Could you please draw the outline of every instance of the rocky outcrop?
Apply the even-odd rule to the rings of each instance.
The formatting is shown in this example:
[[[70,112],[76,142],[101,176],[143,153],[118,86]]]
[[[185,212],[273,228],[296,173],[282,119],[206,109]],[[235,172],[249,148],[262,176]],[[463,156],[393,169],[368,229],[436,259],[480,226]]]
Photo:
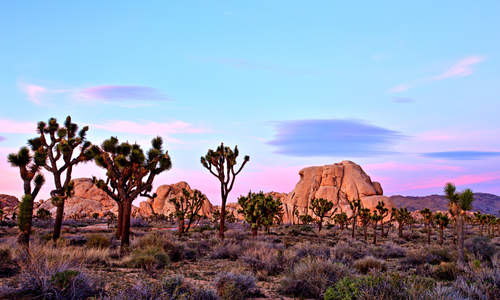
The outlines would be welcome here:
[[[3,217],[5,217],[10,218],[15,211],[16,211],[19,204],[19,200],[15,197],[10,195],[0,194],[0,208],[3,212]]]
[[[157,188],[156,193],[157,196],[153,199],[149,199],[140,203],[139,208],[139,212],[141,215],[146,217],[152,215],[153,213],[158,214],[162,214],[167,216],[171,213],[175,213],[175,207],[169,200],[173,198],[181,199],[179,198],[183,196],[182,190],[185,189],[192,193],[193,191],[188,183],[182,181],[175,184],[167,185],[162,185]],[[203,203],[200,214],[204,216],[211,216],[213,210],[213,206],[208,199]]]
[[[329,165],[305,168],[299,171],[300,179],[295,188],[286,198],[283,202],[285,213],[284,218],[284,222],[289,223],[295,222],[294,211],[297,210],[300,215],[305,214],[311,214],[309,208],[311,200],[315,198],[324,198],[332,201],[339,210],[350,214],[351,211],[347,200],[360,199],[364,207],[372,209],[377,205],[378,201],[383,201],[390,210],[394,206],[388,197],[383,196],[383,190],[380,183],[371,181],[370,177],[364,172],[360,166],[350,161],[341,161],[343,162]]]

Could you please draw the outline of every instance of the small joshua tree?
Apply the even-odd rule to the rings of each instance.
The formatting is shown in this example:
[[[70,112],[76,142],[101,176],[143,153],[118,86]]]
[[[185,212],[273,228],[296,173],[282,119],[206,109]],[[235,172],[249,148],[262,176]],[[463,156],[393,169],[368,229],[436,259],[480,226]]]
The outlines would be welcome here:
[[[178,221],[178,234],[180,238],[184,234],[182,233],[188,232],[191,226],[195,221],[201,217],[199,213],[204,203],[208,199],[200,191],[195,189],[191,194],[187,189],[183,188],[182,191],[182,195],[179,199],[173,198],[169,200],[175,207],[175,215]],[[185,227],[185,219],[188,219],[188,223]]]
[[[376,208],[376,209],[378,213],[381,217],[380,221],[381,227],[381,237],[385,236],[384,235],[384,219],[388,214],[389,210],[385,207],[385,202],[381,201],[378,201]]]
[[[39,208],[36,214],[37,219],[44,220],[49,220],[51,217],[51,212],[43,208]]]
[[[249,192],[246,197],[242,196],[238,198],[238,203],[242,208],[238,212],[243,214],[245,218],[245,221],[251,225],[252,236],[256,236],[260,226],[264,226],[268,228],[279,218],[280,212],[282,214],[281,203],[278,199],[274,200],[272,196],[266,196],[262,191],[258,193]]]
[[[474,201],[474,197],[473,192],[469,189],[464,190],[462,193],[456,193],[456,187],[451,183],[447,183],[444,189],[446,197],[449,202],[450,210],[454,215],[456,220],[457,238],[458,264],[462,266],[465,264],[464,253],[464,219],[467,211],[472,209],[472,202]]]
[[[433,219],[433,215],[431,210],[429,208],[425,208],[419,211],[423,218],[424,224],[427,234],[427,243],[430,244],[431,240],[431,227]]]
[[[361,223],[362,229],[363,227],[364,239],[366,243],[368,237],[367,230],[368,227],[371,221],[371,214],[370,209],[366,208],[361,208],[359,211],[359,215]]]
[[[334,222],[340,226],[340,230],[343,231],[344,227],[349,223],[349,219],[346,213],[344,212],[342,212],[335,215],[334,216]]]
[[[361,200],[359,199],[353,199],[352,201],[348,200],[348,201],[352,214],[350,218],[350,219],[352,223],[352,239],[356,238],[355,237],[355,230],[357,223],[357,217],[359,216],[361,207]]]
[[[335,208],[330,214],[330,212],[333,208],[334,204],[333,202],[323,198],[314,198],[311,202],[310,207],[311,211],[317,216],[318,220],[318,231],[320,232],[322,228],[322,224],[325,217],[329,218],[333,215],[334,215],[337,210],[337,208]]]
[[[374,210],[371,216],[371,220],[373,228],[374,234],[373,240],[373,244],[375,245],[377,241],[377,224],[383,220],[383,216],[379,214],[377,210]]]
[[[407,208],[405,207],[403,208],[398,208],[400,209],[393,208],[392,210],[392,214],[393,220],[395,220],[398,224],[398,237],[401,238],[403,237],[403,233],[404,225],[407,224],[411,215]]]
[[[163,151],[163,141],[159,136],[151,140],[152,147],[147,153],[147,157],[140,146],[136,144],[132,145],[126,142],[119,144],[118,138],[113,137],[104,141],[101,147],[93,146],[91,151],[97,165],[107,170],[107,177],[106,181],[102,180],[92,179],[96,186],[118,203],[118,225],[117,234],[121,239],[121,253],[125,254],[129,245],[130,225],[132,202],[139,196],[153,198],[157,195],[151,195],[150,193],[153,187],[153,181],[157,175],[171,168],[171,160],[167,151]]]
[[[37,128],[39,136],[28,141],[32,148],[37,149],[42,149],[47,155],[48,159],[47,163],[44,167],[52,176],[54,180],[55,189],[51,191],[52,203],[57,207],[53,233],[53,241],[55,242],[60,236],[64,212],[64,208],[65,200],[70,197],[73,189],[72,176],[73,167],[82,162],[87,162],[93,158],[87,150],[91,147],[91,143],[86,140],[86,136],[88,129],[87,125],[78,132],[78,125],[72,122],[71,117],[68,115],[62,127],[55,118],[49,119],[47,123],[43,122],[39,122]]]
[[[475,223],[479,225],[480,233],[480,235],[483,235],[484,226],[485,226],[487,222],[487,218],[486,215],[482,214],[480,213],[482,212],[476,211],[478,212],[474,212]]]
[[[220,239],[224,239],[224,235],[226,211],[226,204],[228,196],[234,185],[236,176],[240,173],[246,164],[251,159],[248,155],[244,157],[243,163],[241,164],[239,168],[235,169],[237,162],[237,158],[239,155],[239,151],[236,145],[234,150],[222,144],[215,150],[216,151],[209,149],[206,155],[200,159],[202,165],[214,176],[219,180],[221,187],[221,201],[222,199],[220,216],[219,237]]]
[[[9,163],[14,167],[19,168],[21,178],[23,182],[24,191],[24,195],[19,206],[19,215],[17,219],[18,225],[20,232],[18,238],[18,243],[22,246],[27,249],[29,248],[29,241],[31,232],[33,211],[33,203],[45,181],[44,177],[41,173],[41,168],[45,165],[47,156],[45,151],[39,147],[32,146],[33,155],[27,147],[22,147],[17,154],[13,153],[8,156]],[[34,183],[34,187],[32,189],[32,183]]]
[[[434,215],[434,217],[435,223],[439,226],[440,232],[439,244],[440,243],[442,246],[444,239],[444,227],[445,229],[448,225],[450,221],[448,216],[445,214],[439,212]]]
[[[212,213],[212,222],[217,224],[218,222],[219,224],[220,218],[220,211],[219,209],[215,209]]]
[[[307,225],[313,222],[314,220],[312,216],[306,214],[304,215],[299,215],[298,220],[299,218],[300,223],[303,225]]]

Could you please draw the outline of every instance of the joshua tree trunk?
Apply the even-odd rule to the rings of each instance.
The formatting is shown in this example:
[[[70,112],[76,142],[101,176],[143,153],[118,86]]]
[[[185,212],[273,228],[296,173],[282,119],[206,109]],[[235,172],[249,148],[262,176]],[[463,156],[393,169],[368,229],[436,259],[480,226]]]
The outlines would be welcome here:
[[[256,237],[258,233],[258,229],[257,226],[252,226],[251,231],[251,235],[255,237],[255,235]]]
[[[178,236],[181,237],[182,237],[184,230],[184,218],[182,217],[180,218],[178,218]]]
[[[464,231],[463,220],[463,216],[459,215],[457,218],[457,225],[456,223],[457,229],[457,234],[458,234],[457,238],[457,242],[458,250],[457,248],[458,256],[458,264],[462,266],[463,266],[465,262],[464,257]]]
[[[367,236],[367,227],[365,226],[363,227],[364,233],[364,239],[366,243],[368,237]]]
[[[122,226],[121,239],[121,243],[120,252],[122,256],[126,254],[128,250],[128,248],[130,244],[130,225],[131,205],[131,201],[126,200],[125,202],[124,200],[123,215]]]
[[[54,243],[58,240],[60,236],[63,218],[64,210],[64,200],[62,200],[61,203],[58,204],[56,210],[56,216],[54,226],[53,239]]]
[[[385,236],[384,235],[384,223],[382,219],[381,224],[381,237]]]
[[[227,195],[224,195],[224,192],[222,191],[222,201],[220,218],[219,231],[219,237],[222,241],[224,238],[225,221],[226,211],[226,205]],[[220,189],[222,190],[222,188]]]
[[[374,231],[373,244],[376,245],[377,239],[377,230],[376,230],[377,228],[375,224],[374,228],[373,233]]]
[[[431,242],[431,228],[430,224],[427,224],[427,243],[430,244]]]
[[[122,202],[118,202],[118,216],[117,220],[116,237],[119,239],[121,239],[122,235],[123,217],[123,212],[124,206]]]
[[[399,238],[402,238],[403,236],[403,227],[401,223],[398,223],[398,234]]]
[[[356,238],[355,237],[355,233],[356,221],[356,216],[353,216],[352,232],[352,239]],[[365,239],[366,241],[366,238]]]
[[[443,244],[444,236],[444,227],[442,226],[440,226],[440,242],[441,246]]]
[[[318,223],[318,232],[320,232],[322,228],[322,225],[323,221],[322,223],[323,218],[320,218],[320,221]]]

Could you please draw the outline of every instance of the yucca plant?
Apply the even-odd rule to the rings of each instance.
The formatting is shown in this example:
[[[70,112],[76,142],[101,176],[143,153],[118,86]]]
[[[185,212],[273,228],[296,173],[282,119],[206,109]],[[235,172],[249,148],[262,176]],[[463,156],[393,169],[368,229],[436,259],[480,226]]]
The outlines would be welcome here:
[[[456,187],[451,183],[447,183],[444,189],[445,195],[449,202],[450,212],[455,216],[456,222],[457,244],[458,260],[458,264],[463,266],[465,264],[464,253],[464,221],[467,211],[472,209],[472,204],[474,200],[474,196],[472,190],[467,189],[460,193],[456,193]]]
[[[350,219],[352,223],[352,232],[351,236],[353,240],[355,237],[355,231],[357,223],[357,219],[360,213],[361,205],[361,200],[359,199],[355,199],[351,200],[347,199],[352,215],[351,213]]]
[[[26,147],[22,147],[18,152],[9,154],[8,161],[12,166],[18,168],[23,184],[24,194],[18,208],[19,212],[17,219],[19,230],[18,243],[24,248],[28,249],[32,225],[33,209],[33,203],[45,181],[44,177],[41,173],[41,169],[45,166],[47,155],[43,148],[32,146],[32,151]]]
[[[314,215],[316,215],[318,219],[317,224],[318,222],[318,229],[319,233],[321,231],[324,218],[331,218],[332,215],[334,215],[338,208],[333,209],[334,203],[324,198],[315,198],[311,200],[310,208]]]
[[[333,219],[334,219],[335,224],[339,225],[340,227],[340,229],[342,232],[349,222],[349,219],[346,213],[344,212],[340,212],[342,213],[335,214]]]
[[[364,235],[364,239],[366,243],[368,237],[367,230],[368,227],[371,221],[371,214],[370,209],[362,207],[359,211],[359,214],[361,225],[363,229]]]
[[[374,210],[371,215],[371,221],[373,228],[374,235],[373,238],[373,244],[376,245],[377,241],[377,224],[383,220],[383,216],[379,214],[380,213],[376,210]]]
[[[182,192],[182,196],[178,198],[180,199],[174,198],[168,200],[174,205],[175,211],[175,215],[178,221],[178,234],[180,238],[184,234],[182,233],[188,232],[192,224],[202,216],[199,213],[204,203],[207,199],[205,195],[200,192],[201,191],[195,189],[192,193],[183,187]],[[185,219],[188,219],[188,223],[185,227]]]
[[[211,149],[208,150],[207,154],[200,159],[202,166],[206,168],[209,172],[219,180],[221,188],[221,209],[220,213],[219,236],[220,239],[224,239],[224,235],[226,212],[226,204],[228,196],[234,185],[236,176],[240,173],[246,164],[251,159],[248,155],[244,157],[243,161],[239,168],[236,169],[237,162],[237,158],[239,155],[239,151],[237,146],[235,146],[234,150],[222,143],[215,151]]]
[[[423,218],[424,224],[427,234],[427,243],[430,244],[431,240],[431,227],[433,219],[433,215],[431,210],[429,208],[425,208],[419,211]]]
[[[389,211],[388,208],[385,207],[385,202],[381,201],[378,201],[376,208],[376,209],[378,213],[381,217],[380,222],[381,226],[381,237],[385,236],[384,235],[384,218],[388,215]]]
[[[260,227],[263,226],[267,229],[272,225],[274,221],[278,221],[282,212],[281,203],[279,199],[275,199],[271,196],[266,196],[262,191],[258,193],[249,192],[247,196],[242,196],[238,198],[238,203],[242,208],[238,212],[244,215],[245,221],[251,225],[251,230],[252,236],[256,236]]]
[[[444,229],[449,225],[450,221],[449,217],[447,215],[440,212],[439,212],[434,215],[434,217],[435,223],[439,226],[440,232],[439,244],[440,243],[442,246],[444,239]]]
[[[51,191],[51,201],[56,207],[56,214],[53,232],[53,241],[55,242],[60,236],[64,212],[64,208],[65,200],[70,197],[73,191],[72,173],[75,166],[83,162],[91,161],[92,157],[88,151],[91,145],[86,139],[86,135],[89,128],[86,126],[79,130],[77,124],[73,123],[71,117],[68,115],[62,127],[55,118],[50,118],[47,123],[43,122],[39,122],[37,126],[38,137],[28,140],[29,145],[34,149],[42,149],[46,154],[48,159],[44,169],[50,173],[53,178],[55,189]]]
[[[93,178],[93,182],[110,197],[118,203],[118,221],[117,236],[121,238],[121,253],[125,255],[130,242],[129,238],[130,232],[130,222],[132,203],[138,196],[153,198],[157,195],[151,193],[155,177],[161,173],[170,169],[172,165],[168,151],[163,151],[163,140],[159,137],[154,138],[151,142],[152,147],[145,155],[141,147],[137,144],[130,144],[127,142],[120,143],[116,137],[112,137],[103,142],[100,148],[96,146],[92,146],[91,150],[96,164],[106,170],[107,180]]]

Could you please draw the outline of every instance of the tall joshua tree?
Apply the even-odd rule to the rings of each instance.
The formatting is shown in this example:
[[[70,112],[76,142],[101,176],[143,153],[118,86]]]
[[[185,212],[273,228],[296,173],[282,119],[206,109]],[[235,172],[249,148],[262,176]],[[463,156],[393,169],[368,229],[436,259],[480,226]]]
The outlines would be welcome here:
[[[465,264],[464,253],[464,219],[467,211],[472,209],[472,202],[474,201],[474,197],[473,192],[469,189],[464,190],[462,193],[457,193],[455,185],[451,183],[447,183],[444,189],[447,200],[448,198],[450,210],[456,219],[457,241],[458,264],[463,266]]]
[[[157,175],[171,168],[171,160],[167,151],[162,150],[163,142],[159,136],[151,140],[152,147],[147,153],[147,157],[140,146],[136,144],[131,145],[127,142],[119,144],[117,137],[113,137],[104,141],[101,147],[93,146],[91,150],[97,165],[107,170],[107,181],[94,179],[96,186],[117,202],[119,209],[118,219],[119,235],[121,239],[121,253],[124,254],[129,246],[130,222],[132,203],[138,196],[153,198],[157,195],[150,195],[153,185],[153,181]]]
[[[226,203],[228,196],[234,185],[236,176],[240,173],[246,164],[251,159],[248,155],[244,157],[243,163],[241,164],[239,168],[236,168],[237,162],[237,158],[239,155],[239,151],[236,145],[233,150],[222,143],[215,151],[211,149],[208,150],[207,154],[200,159],[202,165],[214,176],[219,180],[221,189],[221,201],[222,199],[221,207],[219,233],[219,238],[224,240],[224,235],[226,211]]]
[[[359,199],[354,199],[351,201],[352,200],[347,200],[349,204],[352,214],[350,218],[352,221],[352,239],[356,238],[355,237],[355,230],[357,223],[357,218],[360,214],[361,204],[361,200]]]
[[[367,232],[367,228],[369,225],[371,221],[371,214],[370,209],[366,208],[361,208],[359,211],[359,215],[364,234],[364,239],[366,243],[368,236]]]
[[[405,224],[408,224],[410,217],[411,219],[411,214],[406,207],[402,208],[398,208],[400,209],[393,208],[392,211],[392,216],[394,220],[398,223],[398,234],[399,238],[403,238],[403,229]]]
[[[343,231],[344,227],[345,228],[349,221],[349,219],[346,213],[345,212],[341,212],[341,213],[335,215],[334,218],[334,222],[340,226],[340,230]]]
[[[448,216],[445,214],[439,212],[435,214],[434,217],[436,223],[439,227],[440,231],[440,237],[439,242],[442,246],[444,239],[444,228],[446,228],[448,226],[449,222],[450,221]]]
[[[379,214],[377,210],[374,210],[371,216],[371,220],[373,227],[374,235],[373,240],[373,244],[376,245],[377,239],[377,224],[383,220],[383,216]]]
[[[323,198],[315,198],[311,200],[310,208],[314,214],[318,217],[318,231],[320,232],[322,228],[322,224],[325,217],[329,218],[333,215],[334,215],[337,210],[337,208],[333,209],[334,204],[333,202]],[[328,212],[333,211],[330,213]]]
[[[64,212],[64,208],[65,200],[72,195],[72,173],[73,169],[77,164],[91,160],[93,156],[87,151],[92,144],[86,140],[87,126],[78,131],[78,125],[72,122],[71,117],[68,115],[62,127],[55,118],[49,119],[47,123],[43,122],[39,122],[37,128],[39,136],[28,141],[32,148],[41,149],[47,154],[48,160],[44,168],[53,176],[55,189],[50,192],[52,203],[57,207],[53,233],[53,241],[55,242],[60,236]]]
[[[169,200],[175,207],[175,214],[178,220],[178,234],[180,238],[183,234],[183,233],[188,231],[193,223],[200,217],[199,212],[202,208],[203,204],[207,199],[200,191],[195,189],[191,194],[187,189],[183,188],[182,191],[182,195],[179,199],[173,198]],[[185,227],[185,219],[188,219],[189,223]]]
[[[419,211],[423,218],[424,223],[426,231],[427,231],[427,242],[429,245],[431,241],[430,236],[431,238],[431,225],[433,220],[433,216],[432,212],[429,208],[425,208]]]
[[[45,151],[41,148],[32,148],[34,153],[30,153],[30,150],[26,147],[22,147],[17,153],[13,153],[8,156],[9,163],[14,167],[19,168],[21,178],[23,182],[24,191],[24,195],[19,206],[18,226],[20,231],[18,238],[18,243],[27,249],[29,248],[29,241],[31,232],[33,212],[33,203],[45,181],[44,177],[41,173],[41,168],[45,165],[47,157]],[[32,183],[34,183],[34,187],[32,189]]]

